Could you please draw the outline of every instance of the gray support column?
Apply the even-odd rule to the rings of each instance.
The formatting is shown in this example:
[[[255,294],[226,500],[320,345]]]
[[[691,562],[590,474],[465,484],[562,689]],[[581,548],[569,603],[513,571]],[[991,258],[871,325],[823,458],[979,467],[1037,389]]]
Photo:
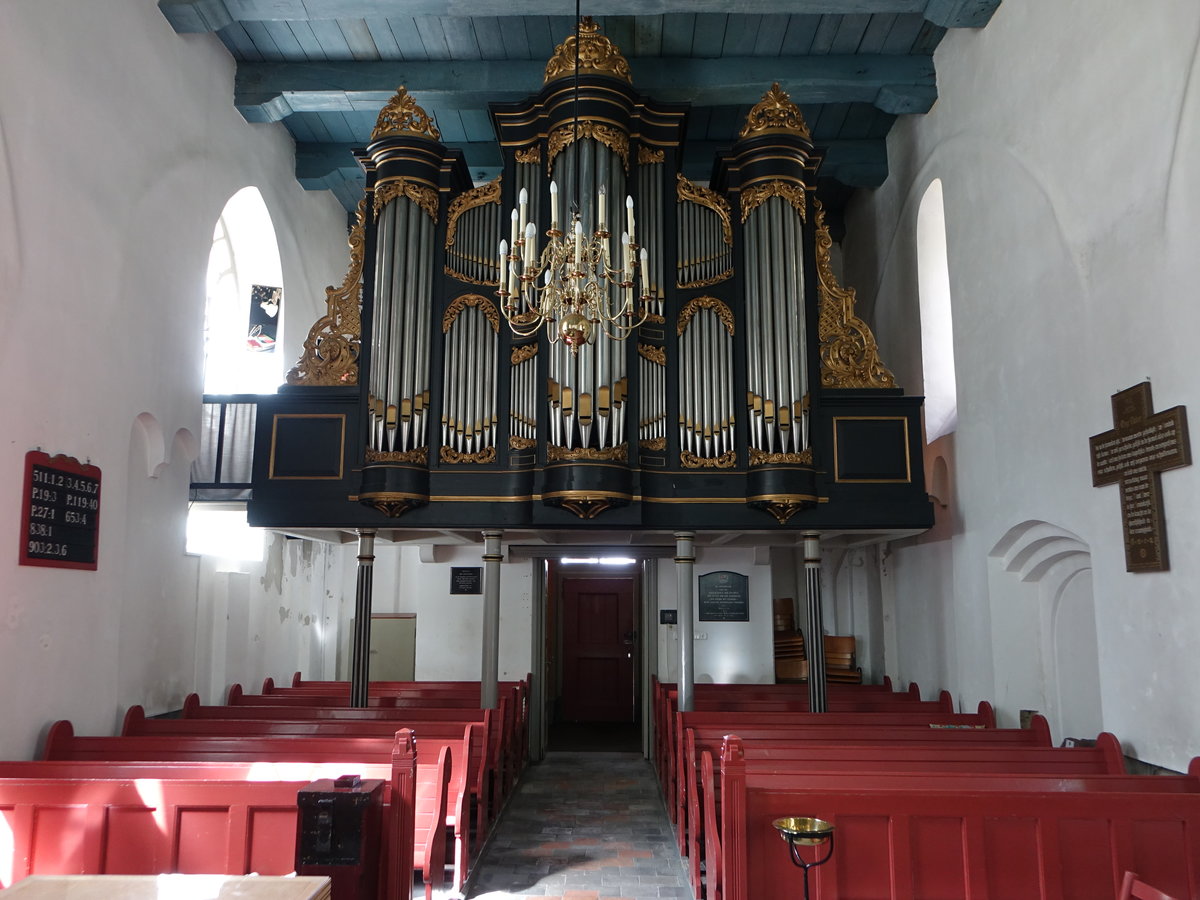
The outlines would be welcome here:
[[[693,708],[694,682],[694,638],[693,634],[694,604],[694,579],[693,575],[695,559],[693,532],[676,532],[676,544],[677,609],[680,661],[677,691],[678,697],[678,710],[690,712]]]
[[[368,706],[369,659],[371,620],[375,531],[360,529],[356,591],[355,624],[353,639],[351,673],[351,706],[359,708]]]
[[[806,583],[807,622],[805,645],[808,664],[808,684],[810,712],[826,712],[827,706],[826,671],[823,644],[823,623],[821,589],[820,534],[815,532],[807,532],[803,534],[804,548],[804,564]]]
[[[501,543],[502,531],[484,531],[484,605],[481,683],[481,708],[494,709],[498,707],[498,668],[500,601],[500,564],[502,560]]]

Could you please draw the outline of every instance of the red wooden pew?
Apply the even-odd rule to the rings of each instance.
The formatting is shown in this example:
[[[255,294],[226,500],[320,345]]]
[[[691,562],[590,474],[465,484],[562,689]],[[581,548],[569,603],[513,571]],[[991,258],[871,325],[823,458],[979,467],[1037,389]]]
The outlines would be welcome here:
[[[852,789],[814,784],[812,776],[748,770],[741,740],[731,734],[722,751],[720,774],[721,803],[718,846],[709,867],[721,883],[721,900],[743,900],[776,896],[801,879],[771,822],[779,817],[801,815],[825,819],[835,825],[835,846],[831,862],[810,872],[816,900],[840,897],[884,897],[907,900],[923,897],[1015,898],[1113,900],[1125,870],[1132,869],[1170,893],[1182,897],[1200,896],[1200,795],[1194,792],[1099,790],[1030,790],[939,788],[940,775],[917,787],[907,782],[898,787],[868,786]]]
[[[426,878],[442,878],[435,865],[427,865],[429,845],[445,847],[444,828],[415,835],[413,823],[418,812],[438,803],[435,793],[446,791],[446,784],[434,786],[432,780],[423,777],[416,762],[420,753],[432,750],[436,767],[437,743],[424,751],[407,728],[397,732],[393,739],[383,738],[284,736],[260,737],[248,742],[245,738],[189,735],[175,736],[96,737],[75,735],[70,722],[63,720],[52,724],[41,756],[44,760],[186,762],[337,764],[343,774],[360,773],[365,764],[390,765],[393,774],[387,799],[391,803],[385,852],[389,898],[409,900],[414,862],[419,860]],[[409,779],[407,759],[412,758],[414,775]],[[418,793],[417,784],[425,785]]]
[[[493,751],[495,783],[491,803],[496,810],[511,790],[527,758],[527,726],[518,721],[517,710],[520,701],[520,691],[515,685],[499,693],[498,726],[492,730],[494,745]],[[231,685],[228,695],[228,705],[255,707],[290,707],[306,709],[352,709],[348,690],[325,693],[291,693],[277,690],[266,694],[246,694],[240,684]],[[461,709],[467,711],[478,710],[478,697],[466,698],[402,697],[376,694],[368,698],[368,709],[389,709],[418,712],[434,709]]]
[[[7,832],[0,841],[0,889],[33,874],[132,874],[191,873],[284,875],[296,870],[297,794],[309,782],[269,781],[258,782],[88,777],[35,779],[0,777],[0,828]]]
[[[746,738],[741,735],[748,772],[824,775],[847,772],[863,778],[905,773],[976,774],[1021,774],[1060,778],[1124,776],[1124,762],[1119,743],[1112,734],[1100,734],[1095,747],[1061,748],[1038,744],[1030,731],[1015,730],[947,731],[927,729],[928,740],[892,740],[899,727],[873,730],[874,738],[859,735],[856,741],[826,742],[819,733],[811,738]],[[680,810],[678,833],[681,853],[689,857],[689,872],[698,897],[700,889],[700,848],[708,843],[706,807],[718,808],[720,797],[710,794],[701,770],[702,756],[719,754],[725,735],[714,730],[685,730],[686,810]],[[1023,746],[1019,739],[1022,735],[1031,735]],[[994,743],[985,743],[990,736],[996,736]]]

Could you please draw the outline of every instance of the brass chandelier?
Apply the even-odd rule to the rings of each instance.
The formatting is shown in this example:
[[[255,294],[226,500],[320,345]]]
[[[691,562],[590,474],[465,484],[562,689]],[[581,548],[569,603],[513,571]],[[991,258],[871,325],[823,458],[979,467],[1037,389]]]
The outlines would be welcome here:
[[[637,244],[633,197],[625,198],[625,226],[620,235],[619,266],[614,264],[606,187],[599,186],[593,207],[596,212],[595,227],[589,231],[581,220],[579,197],[579,170],[577,166],[569,220],[562,229],[558,183],[550,182],[550,225],[545,246],[538,248],[537,224],[528,220],[528,193],[522,187],[516,208],[511,211],[511,233],[499,246],[499,291],[501,311],[514,334],[528,338],[544,326],[549,343],[564,342],[575,355],[583,345],[593,343],[600,332],[615,341],[624,340],[646,321],[651,300],[647,272],[648,251]],[[577,0],[574,59],[574,131],[576,143],[579,136],[579,4]]]

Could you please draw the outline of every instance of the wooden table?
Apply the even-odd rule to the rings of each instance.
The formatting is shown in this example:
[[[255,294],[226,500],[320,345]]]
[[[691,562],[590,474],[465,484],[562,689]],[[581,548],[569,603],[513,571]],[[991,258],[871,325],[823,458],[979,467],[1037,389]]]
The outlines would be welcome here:
[[[297,877],[165,874],[156,876],[88,875],[69,876],[33,875],[0,892],[3,900],[162,900],[330,900],[330,880],[326,877],[301,876]]]

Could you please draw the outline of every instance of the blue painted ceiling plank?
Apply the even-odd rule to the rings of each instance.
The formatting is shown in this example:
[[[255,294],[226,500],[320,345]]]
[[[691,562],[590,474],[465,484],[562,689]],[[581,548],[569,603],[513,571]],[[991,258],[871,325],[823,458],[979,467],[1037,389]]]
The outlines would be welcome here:
[[[480,50],[480,56],[484,59],[501,59],[506,58],[498,20],[496,17],[484,16],[471,19],[473,31]]]
[[[814,38],[810,53],[814,55],[828,55],[831,51],[832,44],[836,37],[840,16],[826,15],[821,17]]]
[[[724,39],[728,15],[706,13],[696,15],[696,20],[692,56],[699,58],[715,58],[720,56]]]
[[[379,18],[370,18],[364,20],[381,59],[390,61],[403,59],[402,54],[387,20]]]
[[[655,57],[661,56],[664,36],[663,31],[664,24],[662,16],[642,16],[635,19],[634,55],[642,57],[650,56]]]
[[[556,45],[562,41],[570,31],[566,30],[556,33],[552,28],[549,18],[542,16],[527,16],[522,18],[525,25],[526,35],[529,45],[531,58],[536,60],[540,59],[547,60],[553,55]]]
[[[756,43],[752,50],[752,55],[773,57],[781,55],[783,43],[788,27],[790,16],[779,14],[762,16]]]
[[[286,58],[276,45],[264,22],[247,22],[243,26],[263,61],[282,61]]]
[[[691,55],[694,34],[697,18],[695,14],[674,14],[664,16],[662,55],[669,57]]]
[[[822,17],[811,15],[791,15],[789,20],[780,53],[791,57],[811,54],[814,39]]]
[[[532,58],[526,33],[523,22],[517,17],[499,17],[498,22],[506,55],[504,58],[511,60],[528,60]]]
[[[862,15],[849,15],[841,17],[836,35],[830,49],[831,54],[849,54],[858,52],[869,21],[870,17]]]
[[[881,52],[885,54],[907,54],[913,52],[913,47],[925,25],[925,21],[921,15],[897,15],[893,26],[881,48]]]
[[[414,23],[425,50],[425,58],[431,60],[447,60],[451,59],[450,49],[445,37],[445,33],[440,20],[435,17],[422,16],[414,18]]]
[[[299,46],[305,59],[309,61],[320,61],[328,58],[320,42],[313,31],[309,22],[295,21],[290,24],[293,37]]]
[[[889,34],[893,28],[897,17],[893,15],[876,14],[871,16],[857,52],[875,54],[884,52],[884,47]]]
[[[316,20],[309,23],[313,33],[320,44],[327,60],[350,60],[354,58],[344,34],[336,21],[330,20]]]
[[[353,58],[357,60],[368,61],[377,61],[382,58],[364,19],[343,20],[336,21],[339,29]]]
[[[759,28],[762,16],[733,14],[728,19],[722,56],[752,56],[757,41]]]
[[[453,17],[442,17],[440,21],[443,28],[444,36],[452,59],[481,59],[482,55],[480,46],[470,19]]]
[[[427,59],[424,45],[417,31],[414,19],[410,16],[393,16],[388,19],[389,25],[402,55],[405,61],[423,61]]]
[[[230,52],[232,57],[236,60],[243,60],[253,62],[262,61],[262,57],[252,40],[240,24],[233,24],[218,32],[218,37]]]

